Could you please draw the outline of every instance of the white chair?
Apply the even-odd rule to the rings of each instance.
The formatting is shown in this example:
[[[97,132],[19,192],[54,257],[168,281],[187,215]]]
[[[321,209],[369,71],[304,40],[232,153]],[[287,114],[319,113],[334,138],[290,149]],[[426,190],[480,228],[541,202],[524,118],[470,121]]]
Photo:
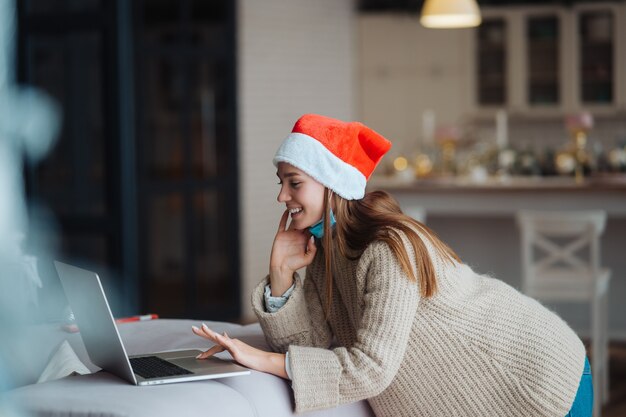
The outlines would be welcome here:
[[[543,211],[522,211],[517,214],[517,220],[521,233],[522,267],[522,286],[524,293],[534,298],[549,302],[586,302],[590,303],[591,323],[591,340],[592,352],[591,365],[594,389],[594,416],[599,417],[602,404],[608,402],[608,293],[611,271],[600,267],[600,239],[606,224],[606,211],[569,211],[565,212]]]

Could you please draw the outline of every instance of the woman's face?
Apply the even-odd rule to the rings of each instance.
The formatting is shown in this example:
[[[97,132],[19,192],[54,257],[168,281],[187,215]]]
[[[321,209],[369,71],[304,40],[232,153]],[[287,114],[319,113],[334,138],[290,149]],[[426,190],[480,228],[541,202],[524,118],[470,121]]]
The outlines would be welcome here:
[[[291,223],[291,227],[298,230],[302,230],[311,226],[319,221],[323,216],[324,186],[300,170],[285,162],[279,162],[277,174],[281,188],[277,198],[278,203],[286,203],[286,208],[290,211]]]

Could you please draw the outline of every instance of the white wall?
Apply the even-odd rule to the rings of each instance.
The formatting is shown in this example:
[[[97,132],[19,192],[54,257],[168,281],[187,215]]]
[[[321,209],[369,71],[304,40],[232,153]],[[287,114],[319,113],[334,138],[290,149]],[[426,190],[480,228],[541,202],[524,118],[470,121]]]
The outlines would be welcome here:
[[[276,171],[271,162],[274,153],[299,116],[310,112],[323,114],[345,120],[354,119],[356,82],[355,69],[356,38],[355,7],[352,0],[239,0],[238,5],[238,98],[240,185],[240,229],[242,293],[242,318],[245,322],[254,318],[250,305],[250,294],[254,286],[267,274],[272,241],[284,207],[275,201],[278,191]]]
[[[422,130],[422,114],[425,109],[433,110],[437,116],[436,124],[455,124],[471,110],[470,98],[473,72],[469,37],[474,35],[472,29],[442,30],[428,29],[421,27],[417,16],[393,14],[367,14],[358,16],[359,38],[359,56],[360,92],[359,119],[394,142],[393,152],[406,153],[420,143]]]

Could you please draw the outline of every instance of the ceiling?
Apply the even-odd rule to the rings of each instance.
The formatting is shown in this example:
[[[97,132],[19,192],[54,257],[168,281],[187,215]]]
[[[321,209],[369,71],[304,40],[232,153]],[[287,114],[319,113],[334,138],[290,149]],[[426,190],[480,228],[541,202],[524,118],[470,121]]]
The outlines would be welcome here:
[[[423,4],[424,0],[357,0],[358,10],[362,12],[387,12],[410,13],[419,13]],[[524,5],[559,5],[570,6],[576,3],[591,3],[594,1],[586,0],[478,0],[479,6],[491,6]],[[615,3],[623,3],[625,0],[614,0]]]

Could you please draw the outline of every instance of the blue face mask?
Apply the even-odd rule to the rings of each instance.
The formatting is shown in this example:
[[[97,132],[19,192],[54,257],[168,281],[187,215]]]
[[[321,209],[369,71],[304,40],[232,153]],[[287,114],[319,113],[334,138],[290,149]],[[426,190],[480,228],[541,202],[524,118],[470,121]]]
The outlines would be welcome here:
[[[324,217],[322,217],[322,219],[310,227],[309,228],[309,232],[314,236],[319,239],[321,239],[324,235]],[[336,222],[333,212],[330,209],[330,225],[331,229],[335,226]]]

